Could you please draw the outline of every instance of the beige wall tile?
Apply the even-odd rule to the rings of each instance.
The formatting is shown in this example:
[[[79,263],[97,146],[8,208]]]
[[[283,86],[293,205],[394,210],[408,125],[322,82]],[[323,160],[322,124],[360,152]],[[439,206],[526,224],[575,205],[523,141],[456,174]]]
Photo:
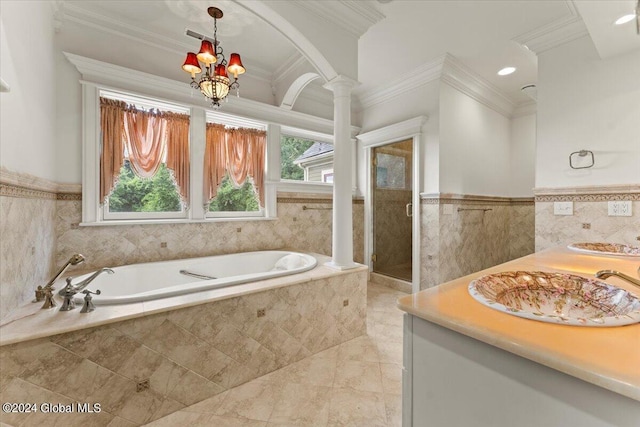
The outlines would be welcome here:
[[[0,374],[2,395],[8,402],[16,399],[25,387],[51,394],[57,393],[82,402],[100,402],[106,416],[102,416],[100,425],[133,423],[137,425],[151,421],[189,405],[217,395],[225,398],[224,390],[240,385],[294,362],[363,334],[366,322],[366,271],[351,273],[248,295],[124,321],[85,330],[0,347],[0,360],[2,367]],[[329,386],[333,384],[338,352],[334,349],[304,360],[315,365],[315,375],[299,379],[300,383]],[[242,419],[242,408],[238,402],[237,410],[216,415],[235,419]],[[270,306],[265,317],[257,318],[256,309]],[[149,380],[149,389],[137,391],[138,382]],[[206,327],[206,322],[215,322],[215,327]],[[349,299],[349,306],[344,306],[343,301]]]
[[[0,196],[0,251],[0,320],[5,318],[20,305],[34,298],[34,292],[38,285],[44,286],[52,276],[54,269],[55,248],[56,240],[55,227],[56,205],[55,200]]]
[[[627,217],[608,217],[608,204],[606,200],[596,201],[574,201],[574,215],[568,216],[558,216],[553,214],[553,202],[536,202],[535,215],[536,240],[535,245],[537,251],[560,245],[565,246],[572,243],[587,242],[606,242],[626,244],[634,246],[640,246],[640,201],[632,201],[632,208],[633,216]],[[588,224],[590,228],[584,228],[582,224]]]

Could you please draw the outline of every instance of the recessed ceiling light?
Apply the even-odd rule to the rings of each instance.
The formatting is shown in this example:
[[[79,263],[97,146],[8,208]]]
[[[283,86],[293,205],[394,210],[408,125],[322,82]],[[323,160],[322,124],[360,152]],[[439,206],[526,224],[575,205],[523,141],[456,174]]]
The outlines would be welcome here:
[[[623,16],[622,16],[615,21],[614,24],[617,25],[621,25],[629,22],[635,19],[637,15],[633,14],[628,14]]]
[[[510,67],[506,67],[500,70],[499,70],[497,74],[501,76],[505,76],[511,74],[516,71],[516,68],[514,67],[508,66]]]

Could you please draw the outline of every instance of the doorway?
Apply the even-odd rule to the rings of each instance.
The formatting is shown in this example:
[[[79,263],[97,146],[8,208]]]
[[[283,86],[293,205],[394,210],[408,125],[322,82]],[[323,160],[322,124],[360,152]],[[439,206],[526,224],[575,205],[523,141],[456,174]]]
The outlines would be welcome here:
[[[373,272],[412,283],[413,261],[413,152],[413,139],[409,139],[372,148],[371,157],[372,211],[373,241],[372,268]]]

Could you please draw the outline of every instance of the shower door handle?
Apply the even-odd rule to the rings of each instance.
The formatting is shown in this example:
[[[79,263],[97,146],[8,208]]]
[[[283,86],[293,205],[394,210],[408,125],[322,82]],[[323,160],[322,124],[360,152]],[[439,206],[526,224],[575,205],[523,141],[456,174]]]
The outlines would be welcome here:
[[[412,203],[407,203],[405,209],[406,207],[406,215],[407,217],[411,217],[413,216],[412,209]]]

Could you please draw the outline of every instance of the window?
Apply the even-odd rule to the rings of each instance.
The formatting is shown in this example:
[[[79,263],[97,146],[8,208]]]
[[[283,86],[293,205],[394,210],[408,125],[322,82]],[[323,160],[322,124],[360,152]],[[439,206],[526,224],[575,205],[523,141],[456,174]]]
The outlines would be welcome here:
[[[314,141],[309,140],[286,135],[281,135],[281,179],[304,181],[305,179],[304,169],[298,164],[294,162],[301,156],[314,144]]]
[[[281,135],[281,179],[286,180],[332,183],[333,173],[333,145],[327,142],[317,141],[300,137],[287,135]]]
[[[207,206],[207,217],[231,217],[264,216],[265,182],[264,178],[266,162],[266,136],[265,125],[245,120],[233,119],[210,112],[206,126],[204,195]]]
[[[98,84],[83,81],[83,170],[82,225],[109,225],[162,222],[214,221],[270,219],[277,215],[277,192],[331,192],[332,164],[331,128],[322,120],[312,124],[315,129],[326,129],[326,133],[293,128],[267,119],[263,121],[237,116],[221,111],[214,111],[177,102],[102,87]],[[290,179],[278,179],[279,172],[267,179],[268,161],[272,161],[271,171],[280,171],[277,161],[282,129],[298,152],[289,157],[290,170],[297,170],[297,176],[287,175]],[[127,123],[137,115],[142,116],[146,121]],[[217,129],[218,137],[210,138],[210,127]],[[312,152],[319,146],[324,153]],[[313,164],[307,164],[309,160],[322,160]],[[267,138],[267,128],[272,136]]]
[[[102,214],[104,220],[167,218],[185,218],[187,213],[189,190],[189,109],[107,91],[100,91],[100,118],[101,126],[100,179]]]
[[[181,212],[183,208],[177,188],[166,163],[162,163],[157,173],[150,179],[144,179],[137,176],[131,169],[130,159],[126,159],[120,171],[117,183],[107,200],[109,213],[144,212]]]
[[[333,178],[334,174],[333,173],[333,169],[326,169],[328,170],[323,170],[321,174],[322,180],[322,182],[327,183],[333,183]]]

